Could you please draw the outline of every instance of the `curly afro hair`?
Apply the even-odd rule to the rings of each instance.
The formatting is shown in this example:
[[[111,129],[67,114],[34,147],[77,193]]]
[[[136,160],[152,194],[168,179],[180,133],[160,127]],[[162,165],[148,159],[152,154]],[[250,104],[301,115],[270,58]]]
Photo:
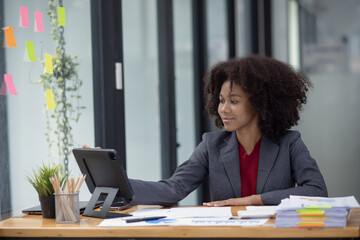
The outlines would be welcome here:
[[[308,78],[302,73],[293,69],[290,65],[281,62],[272,58],[255,55],[242,58],[236,58],[226,61],[220,62],[210,69],[204,78],[205,84],[204,94],[208,113],[215,118],[215,124],[220,128],[224,127],[222,121],[218,112],[219,96],[222,85],[225,81],[230,80],[232,84],[237,84],[248,94],[250,103],[258,114],[259,118],[259,126],[262,134],[275,141],[284,134],[286,130],[297,124],[299,119],[299,112],[307,100],[306,94],[308,90],[312,85]]]

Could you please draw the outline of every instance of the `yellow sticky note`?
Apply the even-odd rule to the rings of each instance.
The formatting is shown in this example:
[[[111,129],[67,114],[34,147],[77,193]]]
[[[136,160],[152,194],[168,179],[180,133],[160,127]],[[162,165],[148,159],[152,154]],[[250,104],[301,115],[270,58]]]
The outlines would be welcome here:
[[[54,98],[53,91],[52,89],[48,90],[46,92],[46,97],[47,109],[50,110],[55,108],[56,107]]]
[[[59,24],[60,26],[64,26],[66,25],[65,16],[65,8],[63,7],[58,7],[58,16]]]
[[[52,55],[48,54],[45,54],[45,71],[46,73],[53,74],[53,68]]]
[[[34,42],[26,41],[26,47],[29,60],[32,61],[36,62],[36,58],[34,48]]]

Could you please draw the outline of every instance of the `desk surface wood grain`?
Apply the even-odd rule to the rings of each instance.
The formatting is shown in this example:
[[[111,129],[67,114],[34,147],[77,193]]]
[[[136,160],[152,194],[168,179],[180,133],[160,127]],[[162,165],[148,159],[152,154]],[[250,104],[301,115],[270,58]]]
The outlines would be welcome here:
[[[199,227],[189,226],[163,226],[141,227],[97,227],[102,219],[81,216],[80,222],[72,224],[57,224],[54,219],[44,219],[38,215],[23,215],[14,217],[0,222],[0,237],[54,237],[105,238],[109,237],[136,238],[196,238],[290,238],[294,237],[299,238],[360,238],[360,208],[356,208],[351,211],[348,223],[347,228],[274,228],[274,219],[270,219],[264,226],[256,227],[243,227],[225,226],[207,227],[203,226]],[[232,207],[233,216],[239,210],[243,209],[243,207]],[[136,207],[128,210],[128,212],[136,209]]]

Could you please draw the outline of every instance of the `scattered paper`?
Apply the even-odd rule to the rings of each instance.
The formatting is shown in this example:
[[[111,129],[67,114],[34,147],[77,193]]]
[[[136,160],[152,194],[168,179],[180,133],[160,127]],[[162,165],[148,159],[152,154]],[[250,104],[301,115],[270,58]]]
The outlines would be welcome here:
[[[231,209],[231,207],[180,207],[176,208],[173,208],[169,209],[171,210],[168,216],[170,218],[191,217],[228,217],[228,218],[232,216]]]
[[[262,210],[271,211],[275,211],[280,207],[276,206],[246,206],[246,210],[256,210],[260,211]]]
[[[163,225],[172,226],[242,226],[246,227],[255,226],[260,226],[265,224],[268,218],[264,219],[244,219],[234,220],[227,218],[166,218],[155,220],[144,221],[140,222],[128,223],[122,218],[114,218],[110,219],[105,219],[97,226],[102,227],[122,227],[145,226],[165,226]]]
[[[154,226],[169,225],[172,223],[176,222],[176,220],[174,219],[169,219],[165,218],[157,220],[141,221],[140,222],[126,223],[126,221],[122,218],[113,218],[109,219],[105,219],[97,226],[100,227],[124,227],[143,226]]]
[[[168,216],[169,212],[170,214],[170,209],[156,209],[150,208],[148,209],[139,209],[130,213],[134,216]]]
[[[263,225],[267,222],[269,218],[255,219],[240,219],[236,220],[225,218],[182,218],[177,221],[170,224],[173,225],[194,226],[242,226],[246,227],[253,226],[259,226]]]
[[[323,197],[315,197],[301,196],[291,195],[290,198],[283,199],[280,204],[278,208],[285,209],[285,208],[292,209],[297,209],[300,207],[336,207],[345,208],[360,207],[359,203],[357,201],[354,196],[342,197],[329,198]]]
[[[134,216],[168,216],[162,219],[145,221],[130,223],[126,223],[125,218],[118,218],[106,219],[102,221],[99,225],[100,227],[141,226],[168,225],[176,225],[209,226],[221,225],[238,226],[255,226],[262,225],[269,219],[240,219],[238,220],[230,219],[232,216],[231,211],[231,207],[176,207],[178,208],[164,209],[156,209],[152,208],[148,209],[140,209],[130,213]]]

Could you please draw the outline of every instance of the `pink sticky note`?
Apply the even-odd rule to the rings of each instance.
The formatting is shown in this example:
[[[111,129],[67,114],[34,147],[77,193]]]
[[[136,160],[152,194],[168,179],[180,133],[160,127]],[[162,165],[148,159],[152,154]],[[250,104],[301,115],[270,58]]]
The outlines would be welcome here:
[[[35,24],[34,31],[37,32],[44,32],[43,21],[43,19],[42,12],[35,12]]]
[[[6,74],[4,74],[4,82],[6,82],[6,84],[9,90],[10,94],[15,95],[17,95],[17,92],[13,83],[13,79],[12,75]]]
[[[7,95],[6,83],[4,80],[0,88],[0,95]]]
[[[30,28],[29,27],[28,11],[28,8],[26,7],[21,6],[20,9],[20,17],[21,15],[20,22],[20,27]]]

